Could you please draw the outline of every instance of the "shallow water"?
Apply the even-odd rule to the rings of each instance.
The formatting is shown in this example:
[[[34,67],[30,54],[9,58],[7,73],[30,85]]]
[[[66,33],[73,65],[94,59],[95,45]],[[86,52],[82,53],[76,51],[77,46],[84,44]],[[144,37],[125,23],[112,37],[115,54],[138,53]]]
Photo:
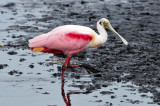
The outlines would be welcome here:
[[[0,4],[0,34],[1,32],[0,43],[3,47],[0,48],[0,92],[0,104],[4,106],[62,106],[66,105],[64,98],[73,106],[121,106],[135,105],[140,106],[154,106],[160,103],[159,97],[160,63],[159,47],[160,37],[159,38],[160,31],[158,30],[160,23],[158,20],[160,14],[158,9],[160,4],[157,0],[156,2],[142,0],[138,1],[134,0],[133,1],[127,0],[118,0],[112,1],[108,0],[76,1],[72,0],[66,1],[62,0],[60,1],[46,0],[48,1],[40,0],[3,0]],[[98,49],[89,49],[78,54],[72,58],[72,63],[81,64],[89,67],[87,70],[83,68],[75,69],[66,69],[65,74],[65,81],[64,86],[61,82],[61,67],[62,63],[57,63],[56,61],[52,61],[52,58],[57,58],[60,60],[64,60],[65,56],[59,56],[50,54],[36,53],[32,53],[28,48],[28,39],[40,34],[45,33],[60,25],[69,24],[78,24],[88,26],[96,30],[95,24],[101,17],[105,17],[111,20],[111,23],[116,30],[125,38],[129,41],[129,46],[123,45],[121,41],[111,33],[109,32],[109,38],[107,43]],[[101,71],[97,73],[92,72],[96,70]]]

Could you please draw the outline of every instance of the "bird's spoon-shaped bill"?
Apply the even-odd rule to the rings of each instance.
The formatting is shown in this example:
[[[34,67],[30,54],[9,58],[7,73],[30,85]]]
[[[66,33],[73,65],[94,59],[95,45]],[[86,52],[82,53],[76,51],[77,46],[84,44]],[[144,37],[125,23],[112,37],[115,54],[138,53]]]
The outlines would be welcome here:
[[[111,25],[108,25],[108,29],[109,29],[114,33],[117,35],[118,35],[125,45],[128,45],[128,43],[122,36],[117,33]]]

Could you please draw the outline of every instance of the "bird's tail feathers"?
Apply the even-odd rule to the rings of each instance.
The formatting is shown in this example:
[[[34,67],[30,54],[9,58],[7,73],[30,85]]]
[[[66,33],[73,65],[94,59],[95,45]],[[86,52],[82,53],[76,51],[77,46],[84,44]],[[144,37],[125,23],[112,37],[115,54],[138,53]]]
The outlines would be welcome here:
[[[46,48],[42,47],[38,47],[36,48],[29,48],[33,51],[31,52],[41,52]]]

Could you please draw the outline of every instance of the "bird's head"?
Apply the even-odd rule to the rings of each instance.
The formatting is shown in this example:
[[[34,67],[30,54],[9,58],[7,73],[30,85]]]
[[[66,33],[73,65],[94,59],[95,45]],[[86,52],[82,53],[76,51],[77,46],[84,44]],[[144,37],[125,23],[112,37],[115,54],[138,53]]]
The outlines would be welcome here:
[[[118,35],[125,45],[128,45],[128,43],[122,36],[117,33],[111,25],[108,19],[104,18],[101,18],[99,22],[100,25],[105,29],[109,29],[110,30],[117,35]]]
[[[99,22],[100,22],[100,25],[104,27],[106,29],[107,29],[110,23],[108,19],[104,18],[101,18]]]

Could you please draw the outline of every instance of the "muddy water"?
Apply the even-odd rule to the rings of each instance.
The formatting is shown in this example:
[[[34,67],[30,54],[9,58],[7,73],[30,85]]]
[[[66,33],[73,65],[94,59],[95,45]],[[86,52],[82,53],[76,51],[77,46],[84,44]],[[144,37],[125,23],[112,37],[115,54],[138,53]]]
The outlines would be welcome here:
[[[155,106],[160,104],[159,90],[160,84],[160,38],[160,33],[159,29],[160,25],[160,11],[160,2],[157,0],[153,1],[141,0],[138,1],[134,0],[116,0],[112,1],[108,0],[77,1],[71,0],[66,1],[62,0],[58,1],[52,0],[4,0],[0,2],[0,46],[0,52],[0,104],[4,106],[65,106],[66,104],[74,106],[129,106],[135,105],[140,106]],[[63,62],[66,56],[37,53],[32,53],[28,48],[28,39],[40,34],[45,33],[60,25],[69,24],[76,24],[88,26],[96,30],[96,23],[101,17],[105,17],[109,19],[112,25],[125,39],[129,41],[129,45],[127,46],[123,45],[119,38],[110,32],[108,32],[109,38],[106,44],[97,49],[88,49],[74,56],[71,62],[85,66],[87,68],[71,69],[67,69],[65,72],[65,83],[61,84],[61,65],[63,64],[52,60],[52,58],[56,58]]]

